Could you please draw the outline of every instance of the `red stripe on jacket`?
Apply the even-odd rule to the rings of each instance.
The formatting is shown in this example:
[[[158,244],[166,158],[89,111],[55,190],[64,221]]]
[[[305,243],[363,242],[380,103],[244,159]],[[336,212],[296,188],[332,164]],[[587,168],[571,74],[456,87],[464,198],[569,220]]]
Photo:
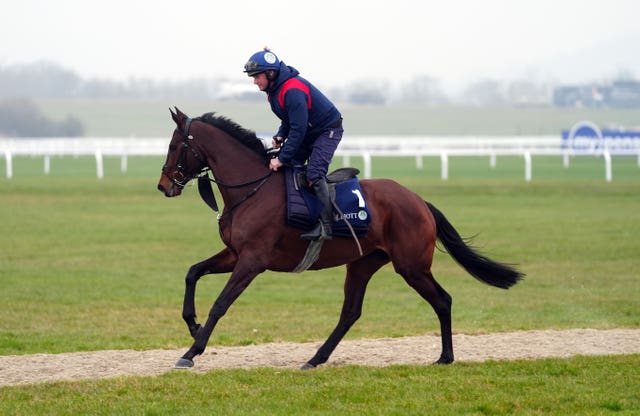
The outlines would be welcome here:
[[[294,78],[291,78],[284,82],[279,92],[278,97],[278,102],[281,108],[285,109],[284,98],[287,91],[291,89],[298,89],[302,90],[305,94],[307,98],[307,108],[311,109],[312,104],[311,100],[310,91],[308,86],[298,79]]]

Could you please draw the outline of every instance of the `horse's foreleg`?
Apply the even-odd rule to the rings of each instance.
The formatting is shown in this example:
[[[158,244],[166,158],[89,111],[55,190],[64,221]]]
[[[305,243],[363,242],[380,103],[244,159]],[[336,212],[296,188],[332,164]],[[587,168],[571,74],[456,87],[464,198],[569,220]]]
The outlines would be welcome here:
[[[201,262],[195,264],[191,266],[185,278],[185,290],[182,316],[188,327],[191,335],[194,339],[201,327],[196,321],[195,298],[196,285],[199,279],[204,275],[214,273],[227,273],[233,271],[237,258],[226,248],[213,256]]]
[[[363,302],[368,282],[374,273],[390,260],[384,252],[375,252],[352,263],[347,265],[347,273],[344,288],[344,300],[339,322],[329,337],[313,357],[307,363],[302,366],[302,369],[310,369],[326,362],[344,336],[361,315]]]
[[[204,326],[197,331],[194,342],[190,349],[179,359],[175,366],[177,368],[188,368],[193,366],[193,358],[203,353],[210,337],[218,321],[227,311],[231,305],[253,280],[264,268],[258,270],[251,268],[236,267],[227,283],[211,308],[208,318]]]

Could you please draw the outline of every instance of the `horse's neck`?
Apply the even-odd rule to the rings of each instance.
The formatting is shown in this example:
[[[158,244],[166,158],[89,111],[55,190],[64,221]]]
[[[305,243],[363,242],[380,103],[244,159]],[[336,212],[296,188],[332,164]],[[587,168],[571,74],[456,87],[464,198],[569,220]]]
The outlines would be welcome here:
[[[222,153],[217,154],[215,159],[214,166],[210,166],[214,171],[215,176],[222,182],[246,182],[268,173],[268,168],[265,162],[257,155],[240,144],[239,151],[232,151],[226,150]]]
[[[253,183],[268,174],[269,170],[264,160],[251,150],[225,133],[223,137],[217,137],[208,141],[206,152],[207,159],[210,163],[210,167],[216,180],[219,184],[219,189],[226,205],[232,204],[235,200],[243,198],[258,183]],[[242,184],[248,184],[245,186],[235,187]]]

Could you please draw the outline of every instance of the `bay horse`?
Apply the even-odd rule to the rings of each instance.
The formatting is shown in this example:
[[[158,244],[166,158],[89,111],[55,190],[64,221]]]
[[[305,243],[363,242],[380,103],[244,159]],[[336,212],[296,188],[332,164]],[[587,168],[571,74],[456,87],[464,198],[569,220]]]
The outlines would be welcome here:
[[[194,357],[203,353],[216,324],[257,275],[265,271],[292,272],[302,258],[309,243],[299,237],[301,230],[286,225],[285,179],[282,169],[274,173],[268,169],[268,156],[263,144],[254,132],[243,128],[229,119],[210,113],[191,119],[177,108],[169,111],[176,124],[157,188],[169,198],[180,195],[186,183],[211,171],[225,207],[218,218],[220,236],[226,247],[218,253],[190,267],[185,278],[185,290],[182,316],[194,341],[191,347],[176,363],[176,368],[192,368]],[[437,238],[450,255],[471,275],[483,282],[506,290],[525,276],[511,265],[496,262],[480,254],[465,241],[439,210],[416,194],[390,179],[360,180],[362,191],[369,205],[372,220],[367,235],[359,239],[362,254],[351,238],[335,238],[325,242],[319,257],[309,270],[316,270],[346,265],[343,306],[337,325],[328,338],[302,369],[314,368],[326,362],[338,344],[361,315],[366,288],[373,274],[390,261],[395,270],[435,311],[440,323],[442,351],[436,363],[447,364],[454,362],[451,320],[452,297],[434,280],[431,268]],[[195,299],[196,284],[204,274],[231,273],[228,281],[215,301],[203,326],[196,322]]]

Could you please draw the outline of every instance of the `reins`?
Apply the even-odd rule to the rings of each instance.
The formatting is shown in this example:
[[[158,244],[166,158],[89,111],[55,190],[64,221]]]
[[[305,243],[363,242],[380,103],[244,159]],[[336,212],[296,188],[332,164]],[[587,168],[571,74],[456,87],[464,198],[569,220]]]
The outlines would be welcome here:
[[[245,187],[253,184],[258,182],[266,180],[274,171],[270,171],[265,175],[253,180],[243,183],[237,184],[231,185],[233,184],[227,184],[213,178],[207,177],[207,173],[212,170],[209,168],[205,168],[202,172],[203,175],[197,178],[205,178],[209,181],[218,185],[219,186],[230,189],[235,189]]]
[[[219,186],[231,189],[236,189],[248,186],[257,183],[259,184],[249,191],[242,199],[231,206],[228,210],[227,214],[234,210],[243,203],[256,194],[267,181],[274,171],[269,171],[267,174],[252,181],[234,185],[226,184],[208,176],[208,172],[211,169],[205,169],[203,174],[198,177],[198,187],[200,195],[203,200],[212,210],[218,214],[218,221],[224,214],[219,214],[219,210],[212,186],[207,186],[207,184],[215,183]]]

